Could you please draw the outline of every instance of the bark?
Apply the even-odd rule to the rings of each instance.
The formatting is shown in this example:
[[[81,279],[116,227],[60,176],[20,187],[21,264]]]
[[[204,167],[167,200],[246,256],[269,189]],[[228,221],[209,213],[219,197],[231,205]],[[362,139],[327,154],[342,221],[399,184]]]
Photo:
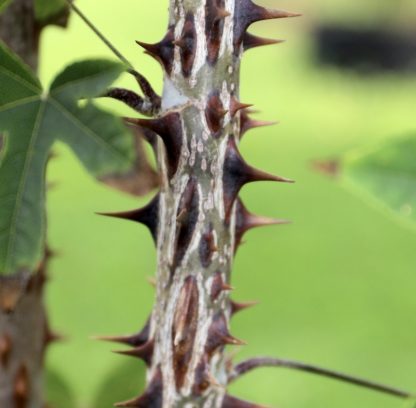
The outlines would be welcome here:
[[[46,346],[53,338],[48,329],[44,305],[42,300],[43,294],[44,277],[41,272],[30,277],[26,275],[8,278],[2,278],[0,284],[0,406],[6,408],[40,408],[44,406],[43,393],[43,357]]]
[[[230,314],[229,291],[223,289],[230,279],[234,242],[235,209],[226,208],[223,175],[229,140],[234,132],[238,135],[239,120],[224,112],[230,107],[232,93],[238,92],[240,57],[235,55],[231,40],[233,33],[232,17],[218,20],[218,40],[222,45],[217,59],[213,65],[207,63],[207,37],[204,25],[209,22],[206,13],[211,11],[204,1],[178,2],[170,6],[170,25],[177,39],[187,38],[188,43],[174,49],[174,58],[170,74],[166,73],[162,102],[163,116],[170,115],[182,144],[178,158],[178,169],[172,169],[172,151],[159,150],[161,169],[165,176],[160,198],[158,242],[158,264],[156,305],[152,316],[151,337],[155,339],[154,353],[149,374],[151,380],[160,370],[163,381],[163,407],[181,407],[189,403],[196,407],[219,407],[224,397],[226,384],[226,363],[223,352],[226,343],[239,343],[228,334]],[[232,9],[234,1],[228,1],[227,10]]]
[[[35,71],[37,71],[38,63],[40,29],[37,24],[34,15],[34,0],[13,0],[0,17],[0,38]]]
[[[43,356],[45,347],[50,339],[47,329],[46,315],[43,300],[43,289],[44,277],[43,273],[33,275],[23,272],[13,277],[0,277],[0,407],[5,408],[40,408],[44,406],[43,393]],[[34,6],[33,0],[13,0],[0,17],[0,38],[35,71],[37,70],[40,29],[35,21]],[[2,137],[0,134],[0,146]]]
[[[131,337],[110,339],[134,346],[134,350],[124,353],[142,358],[148,365],[148,388],[144,394],[117,406],[152,408],[194,407],[213,408],[247,408],[256,406],[225,395],[229,368],[224,353],[225,346],[244,344],[229,333],[229,324],[232,314],[248,305],[234,303],[229,299],[231,269],[234,253],[245,231],[256,226],[280,222],[253,216],[247,211],[237,196],[243,184],[260,180],[291,181],[256,170],[247,164],[238,151],[237,143],[244,132],[263,123],[252,121],[244,109],[248,107],[239,102],[239,77],[241,57],[244,49],[275,43],[246,34],[247,26],[258,20],[293,16],[288,13],[270,11],[256,5],[249,0],[172,0],[170,6],[169,29],[163,40],[156,44],[138,43],[152,56],[160,62],[165,72],[161,111],[157,119],[130,119],[129,122],[155,133],[149,140],[160,138],[156,148],[162,181],[160,193],[146,208],[117,215],[141,222],[149,227],[156,242],[158,259],[156,303],[149,322],[143,331]]]

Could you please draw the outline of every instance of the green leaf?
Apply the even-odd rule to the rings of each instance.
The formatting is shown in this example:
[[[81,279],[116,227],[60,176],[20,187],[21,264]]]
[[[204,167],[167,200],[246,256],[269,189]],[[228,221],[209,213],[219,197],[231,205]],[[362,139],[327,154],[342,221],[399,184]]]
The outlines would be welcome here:
[[[68,9],[68,5],[65,0],[35,0],[35,14],[36,20],[40,23],[48,23],[59,18],[67,13]]]
[[[45,234],[45,170],[51,145],[57,140],[61,140],[72,148],[86,168],[96,177],[123,173],[129,171],[133,164],[134,154],[132,137],[119,119],[99,109],[89,102],[82,108],[77,102],[80,97],[93,97],[102,93],[123,71],[123,66],[117,63],[105,61],[86,61],[72,65],[59,75],[53,84],[49,93],[44,93],[39,82],[22,62],[4,46],[0,45],[0,130],[5,133],[5,145],[1,153],[0,174],[0,274],[11,274],[23,269],[34,270],[42,257]]]
[[[342,162],[340,168],[340,177],[348,184],[352,186],[359,192],[379,206],[394,214],[401,219],[415,223],[416,219],[416,135],[405,137],[363,151],[347,155]]]

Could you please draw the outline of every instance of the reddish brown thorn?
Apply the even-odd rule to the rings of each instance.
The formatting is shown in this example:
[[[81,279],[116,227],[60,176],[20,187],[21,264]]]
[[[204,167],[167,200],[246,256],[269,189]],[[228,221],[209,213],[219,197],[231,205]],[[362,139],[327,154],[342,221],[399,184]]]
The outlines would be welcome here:
[[[53,343],[61,341],[62,341],[66,338],[64,336],[58,333],[51,330],[49,326],[48,322],[45,322],[44,333],[44,348],[45,348]]]
[[[207,356],[203,354],[203,356],[197,367],[195,371],[195,377],[194,384],[192,390],[193,395],[202,395],[210,386],[214,384],[212,376],[210,372],[210,367]]]
[[[276,121],[261,121],[255,120],[249,117],[248,112],[243,110],[240,117],[240,141],[244,135],[250,130],[258,127],[271,126],[278,124],[278,122]]]
[[[208,126],[214,137],[218,137],[222,128],[223,119],[228,111],[225,110],[218,92],[215,92],[210,95],[208,99],[207,104],[205,111],[205,115]]]
[[[293,180],[267,173],[248,165],[244,160],[238,150],[234,137],[229,137],[224,167],[223,177],[224,197],[224,203],[226,218],[226,222],[228,222],[230,213],[233,205],[238,194],[241,189],[245,184],[258,181],[273,181],[278,182],[293,183]]]
[[[156,244],[157,241],[158,224],[159,202],[160,198],[158,193],[154,198],[148,205],[142,208],[135,210],[123,212],[113,213],[98,213],[96,214],[111,217],[133,221],[138,222],[146,226],[149,230]]]
[[[234,315],[239,312],[257,305],[260,303],[257,301],[248,302],[240,303],[230,300],[231,308],[231,314]]]
[[[257,5],[250,0],[241,0],[238,4],[236,10],[236,20],[234,26],[234,40],[236,52],[238,52],[247,29],[250,25],[258,21],[270,19],[276,19],[301,16],[297,13],[292,13],[280,10],[271,10]]]
[[[266,408],[263,406],[240,400],[236,398],[229,395],[226,395],[223,401],[222,408]]]
[[[152,44],[136,41],[138,45],[139,45],[146,50],[146,53],[156,59],[164,68],[167,73],[170,74],[172,68],[174,56],[174,46],[173,42],[174,38],[173,27],[170,27],[168,31],[164,38],[158,43]]]
[[[215,241],[215,237],[213,231],[213,227],[214,226],[210,225],[209,230],[203,233],[199,244],[199,257],[202,265],[205,269],[211,264],[214,253],[218,251],[218,248]]]
[[[149,129],[159,135],[163,141],[166,149],[169,164],[168,173],[169,177],[172,178],[177,169],[181,153],[182,143],[182,129],[180,115],[176,112],[172,112],[156,119],[145,119],[125,118],[125,121],[132,124]]]
[[[285,41],[283,40],[278,40],[259,37],[246,32],[244,35],[243,40],[243,47],[245,51],[257,47],[271,45],[282,43]]]
[[[156,370],[156,372],[148,386],[147,390],[140,396],[131,400],[115,404],[116,407],[148,408],[162,408],[163,402],[163,380],[161,370],[159,366]]]
[[[199,242],[199,246],[198,250],[199,254],[199,258],[203,267],[206,268],[210,265],[215,252],[218,252],[218,248],[215,241],[214,231],[214,227],[210,224],[208,231],[202,234],[201,241]]]
[[[3,369],[6,369],[8,365],[9,359],[12,349],[12,344],[10,338],[7,334],[4,334],[0,339],[0,363],[3,367]]]
[[[182,31],[181,38],[174,44],[180,46],[180,51],[182,70],[184,77],[188,77],[191,75],[194,62],[196,54],[197,44],[197,35],[195,27],[194,17],[192,13],[188,13],[186,16],[185,23]]]
[[[234,117],[237,113],[238,111],[249,108],[253,106],[252,104],[248,104],[240,103],[236,97],[234,96],[231,97],[230,106],[230,111],[231,117]]]
[[[212,284],[211,289],[211,300],[216,300],[220,294],[224,291],[231,291],[235,289],[230,285],[225,282],[223,278],[222,273],[219,271],[215,273]]]
[[[143,328],[139,333],[128,336],[104,336],[94,337],[95,340],[114,342],[123,344],[135,347],[138,347],[143,345],[149,341],[150,327],[150,317]]]
[[[286,220],[276,219],[254,215],[247,210],[240,198],[237,198],[236,205],[236,213],[235,236],[235,249],[239,246],[245,233],[249,230],[254,228],[266,226],[287,224],[291,222]]]
[[[227,323],[226,319],[223,313],[219,312],[214,318],[209,329],[208,334],[207,342],[205,348],[206,353],[210,357],[218,349],[226,345],[246,345],[246,343],[230,335],[228,330]]]
[[[30,387],[27,369],[24,365],[21,365],[19,369],[15,378],[13,394],[14,404],[14,408],[26,408],[29,398],[30,391]]]
[[[211,11],[213,22],[217,23],[227,17],[231,16],[231,13],[225,9],[225,7],[221,5],[218,5],[216,1],[213,1],[209,6],[213,10]]]
[[[214,65],[218,58],[221,42],[223,36],[224,26],[224,19],[232,14],[223,7],[224,1],[206,1],[206,12],[205,31],[207,43],[207,60],[209,64]]]
[[[149,368],[151,365],[154,348],[154,340],[152,339],[147,342],[141,346],[135,348],[131,350],[115,351],[114,352],[122,355],[135,357],[140,359],[144,361]]]

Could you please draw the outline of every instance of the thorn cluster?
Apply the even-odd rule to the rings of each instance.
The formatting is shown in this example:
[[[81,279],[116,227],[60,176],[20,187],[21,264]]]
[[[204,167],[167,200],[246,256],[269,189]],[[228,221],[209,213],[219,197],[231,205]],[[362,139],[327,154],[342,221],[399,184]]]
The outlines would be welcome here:
[[[244,184],[260,181],[292,182],[292,180],[259,170],[246,163],[238,149],[238,143],[248,130],[273,123],[254,120],[249,116],[252,105],[240,102],[235,82],[231,88],[226,77],[201,96],[194,88],[198,82],[196,60],[201,65],[201,44],[206,44],[203,71],[205,75],[223,65],[218,71],[237,79],[240,58],[243,52],[256,47],[276,44],[282,41],[257,37],[247,32],[248,27],[256,21],[298,16],[298,14],[264,8],[248,0],[235,0],[234,10],[227,10],[226,0],[207,0],[198,15],[185,1],[177,0],[172,8],[174,16],[162,41],[153,44],[137,42],[146,52],[160,63],[169,81],[182,93],[180,86],[189,87],[192,96],[187,103],[162,112],[150,119],[125,118],[126,123],[143,130],[144,136],[156,151],[165,153],[157,157],[165,164],[166,172],[161,191],[145,208],[131,211],[106,215],[143,223],[148,227],[159,250],[168,238],[160,231],[172,231],[169,255],[164,254],[160,262],[169,267],[169,281],[157,284],[158,295],[175,296],[175,301],[168,313],[173,313],[169,328],[162,331],[165,338],[169,330],[169,352],[173,375],[166,377],[164,363],[157,359],[157,347],[167,339],[159,339],[158,325],[162,317],[153,315],[141,332],[131,336],[101,338],[134,347],[118,353],[142,359],[148,366],[151,379],[144,394],[132,400],[117,404],[118,407],[165,408],[166,378],[173,378],[178,396],[185,386],[189,385],[184,404],[194,401],[186,398],[199,397],[199,404],[210,390],[223,387],[212,370],[226,345],[239,346],[246,343],[230,335],[229,318],[240,311],[252,306],[256,303],[239,303],[229,299],[229,292],[233,289],[229,282],[229,272],[221,267],[240,245],[244,234],[252,228],[286,223],[287,221],[256,216],[248,211],[238,196]],[[198,153],[210,155],[220,144],[224,150],[219,179],[207,180],[209,171],[214,172],[214,163],[201,162],[200,167],[204,173],[199,173],[187,158]],[[216,220],[201,213],[208,202],[202,186],[220,187],[222,191],[215,196],[214,209],[223,209],[220,229]],[[109,91],[108,96],[121,100],[143,114],[143,100],[133,93],[118,89]],[[255,408],[259,406],[225,395],[221,408]],[[205,327],[205,340],[201,344],[202,354],[197,354],[196,340],[201,329],[199,322],[209,314]],[[168,208],[165,199],[166,191],[175,191],[175,209]],[[230,45],[228,66],[222,61],[225,42]],[[217,234],[221,228],[227,231],[229,241],[234,242],[234,247]],[[189,129],[189,123],[198,124],[195,129],[204,130],[204,135]],[[159,137],[163,149],[158,149],[156,141]],[[176,292],[168,292],[171,285],[176,285]],[[204,29],[202,36],[198,26],[202,21]],[[197,263],[191,256],[190,251],[196,252]],[[207,299],[208,304],[202,306],[201,299]],[[231,31],[233,39],[224,39]],[[166,220],[167,211],[172,216]]]

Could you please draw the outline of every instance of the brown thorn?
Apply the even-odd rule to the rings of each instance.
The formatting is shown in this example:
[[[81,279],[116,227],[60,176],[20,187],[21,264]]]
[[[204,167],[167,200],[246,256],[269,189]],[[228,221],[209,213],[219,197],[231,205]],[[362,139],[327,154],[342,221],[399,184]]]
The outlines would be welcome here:
[[[230,300],[231,308],[231,314],[234,315],[239,312],[244,310],[255,306],[259,304],[259,302],[257,301],[246,302],[240,303]]]
[[[240,103],[236,97],[234,96],[232,96],[230,103],[230,113],[231,117],[234,117],[237,113],[239,111],[245,109],[247,109],[253,106],[253,104],[248,104]]]
[[[10,355],[12,350],[12,345],[10,337],[6,334],[0,338],[0,363],[2,364],[3,368],[7,368],[9,360]]]
[[[135,357],[140,359],[144,361],[149,368],[151,364],[154,348],[154,340],[150,340],[143,345],[135,348],[131,350],[126,350],[120,351],[116,350],[112,352],[122,355]]]
[[[280,40],[264,38],[253,35],[247,32],[244,34],[243,41],[243,46],[245,51],[249,50],[250,49],[262,46],[273,45],[285,42],[285,40]]]
[[[119,343],[131,346],[136,347],[140,346],[144,344],[149,341],[150,323],[150,317],[146,323],[144,327],[141,331],[137,333],[132,335],[122,336],[94,336],[90,338],[93,340],[106,341]]]
[[[15,402],[14,408],[26,408],[29,398],[30,389],[29,378],[27,368],[22,364],[19,369],[15,378],[13,394],[14,404]]]

